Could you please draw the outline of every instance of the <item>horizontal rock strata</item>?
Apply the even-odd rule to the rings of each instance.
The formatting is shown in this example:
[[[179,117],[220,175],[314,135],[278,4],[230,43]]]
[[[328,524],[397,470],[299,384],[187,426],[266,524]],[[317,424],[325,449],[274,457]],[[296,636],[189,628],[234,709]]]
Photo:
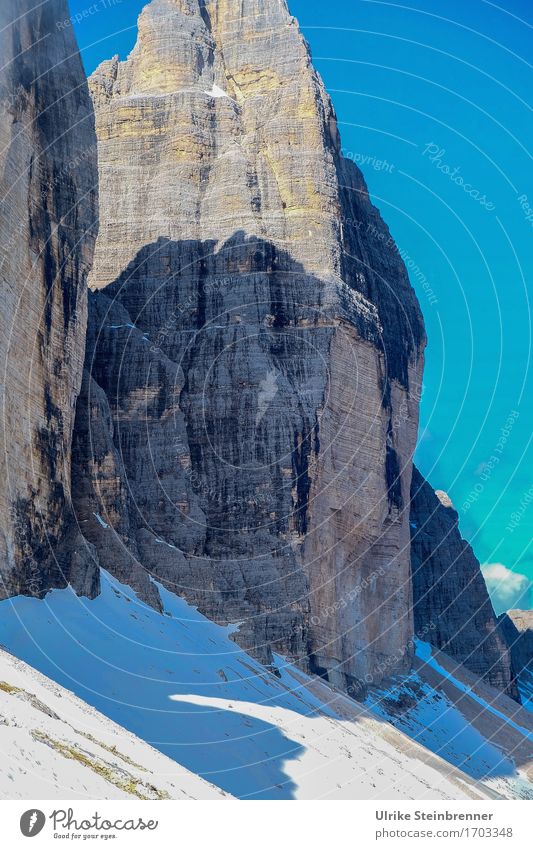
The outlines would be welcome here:
[[[86,533],[111,571],[154,600],[146,570],[218,621],[239,623],[239,641],[266,661],[278,650],[344,688],[409,666],[413,628],[410,571],[409,494],[425,336],[420,311],[401,259],[355,165],[342,157],[334,111],[298,28],[284,2],[153,0],[140,15],[138,43],[127,61],[111,60],[100,66],[89,81],[96,111],[101,189],[101,223],[93,275],[83,403],[78,405],[75,469],[76,511]]]

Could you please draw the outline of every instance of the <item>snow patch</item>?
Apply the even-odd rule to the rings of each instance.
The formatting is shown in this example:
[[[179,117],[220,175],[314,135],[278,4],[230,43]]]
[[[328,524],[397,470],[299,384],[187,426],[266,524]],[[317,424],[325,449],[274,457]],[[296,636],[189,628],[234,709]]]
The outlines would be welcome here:
[[[214,83],[210,91],[204,91],[205,94],[214,98],[226,98],[233,99],[224,90]]]
[[[533,799],[533,786],[526,773],[519,770],[514,759],[493,740],[490,733],[486,736],[468,720],[460,708],[462,704],[460,696],[457,706],[444,691],[434,689],[416,672],[408,676],[397,680],[390,688],[373,688],[365,703],[367,707],[426,748],[505,798]],[[519,732],[525,747],[531,739],[530,732],[496,709],[444,669],[433,656],[431,644],[416,640],[416,656],[456,688],[465,699],[480,706],[482,710],[475,712],[480,718],[485,711],[504,720],[509,727]],[[514,757],[522,756],[521,752],[510,751]]]
[[[513,721],[507,716],[479,696],[459,680],[444,669],[433,656],[431,645],[415,639],[415,650],[416,656],[444,677],[451,681],[458,690],[468,695],[473,701],[482,706],[483,710],[491,713],[501,719],[533,743],[533,734]]]
[[[101,594],[94,600],[78,597],[70,588],[50,592],[44,600],[20,597],[0,602],[0,643],[172,759],[179,770],[186,769],[238,797],[254,799],[385,798],[486,799],[483,788],[428,753],[420,753],[416,745],[356,703],[317,680],[308,677],[278,656],[279,678],[238,647],[225,629],[212,623],[184,601],[157,583],[166,616],[142,603],[131,590],[101,570]]]
[[[0,650],[0,711],[2,730],[2,757],[0,761],[0,798],[5,799],[184,799],[219,799],[225,797],[218,789],[180,767],[160,753],[81,701],[67,690],[59,686],[7,652]]]
[[[156,538],[155,541],[156,544],[161,544],[165,545],[170,548],[175,550],[179,550],[177,547],[159,538]]]
[[[93,514],[97,520],[100,525],[105,529],[109,529],[109,524],[105,522],[105,521],[99,513],[94,512]]]
[[[136,329],[135,325],[131,323],[126,323],[128,324],[108,325],[109,330],[110,329],[122,329],[120,328]]]

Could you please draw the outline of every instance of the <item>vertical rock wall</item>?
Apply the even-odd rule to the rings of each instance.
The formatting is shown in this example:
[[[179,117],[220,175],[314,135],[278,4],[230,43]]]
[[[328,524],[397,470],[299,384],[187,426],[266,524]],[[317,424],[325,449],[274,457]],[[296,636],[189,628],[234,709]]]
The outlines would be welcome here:
[[[219,621],[240,623],[238,640],[268,662],[274,649],[291,655],[340,686],[381,677],[383,667],[407,669],[413,628],[410,573],[409,496],[425,335],[420,311],[403,265],[357,168],[342,158],[334,111],[298,28],[283,0],[153,0],[140,15],[138,43],[126,62],[112,59],[100,66],[89,81],[96,111],[101,189],[101,223],[93,274],[84,399],[79,406],[75,456],[77,512],[102,559],[147,598],[153,594],[145,569]]]
[[[435,493],[415,467],[412,482],[411,519],[411,534],[415,631],[424,634],[427,640],[494,686],[517,699],[511,653],[506,636],[498,624],[477,559],[470,545],[462,539],[458,526],[458,516],[448,497],[442,492]]]
[[[528,669],[533,673],[533,610],[510,610],[498,618],[499,625],[511,649],[514,670],[516,675],[520,675],[524,670]]]
[[[97,581],[92,549],[79,536],[70,507],[70,450],[76,401],[81,380],[84,353],[87,304],[86,285],[96,237],[97,176],[94,116],[82,66],[71,27],[65,25],[69,15],[66,0],[2,0],[0,7],[0,303],[1,318],[0,329],[0,597],[20,593],[40,595],[52,586],[63,586],[70,579],[81,592],[95,592]]]

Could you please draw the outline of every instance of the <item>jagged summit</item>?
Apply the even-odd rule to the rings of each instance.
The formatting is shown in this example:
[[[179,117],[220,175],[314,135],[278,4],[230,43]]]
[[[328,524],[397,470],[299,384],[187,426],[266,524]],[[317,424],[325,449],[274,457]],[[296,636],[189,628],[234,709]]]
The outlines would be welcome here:
[[[141,12],[137,44],[126,61],[103,62],[91,77],[90,85],[97,112],[102,174],[111,175],[112,161],[107,168],[106,151],[120,146],[129,158],[115,163],[131,180],[142,166],[161,175],[157,195],[147,202],[161,201],[164,215],[139,222],[129,221],[128,236],[137,250],[160,237],[228,240],[239,230],[275,242],[311,272],[354,289],[378,309],[383,340],[391,346],[388,367],[393,377],[401,366],[404,385],[408,379],[393,337],[397,330],[410,356],[425,342],[422,316],[400,256],[395,249],[382,250],[382,241],[394,244],[376,209],[371,205],[363,176],[354,163],[342,157],[335,113],[330,99],[312,63],[307,44],[284,2],[205,2],[203,11],[198,2],[175,3],[170,0],[154,0]],[[102,217],[114,226],[105,243],[99,242],[91,284],[95,289],[106,285],[124,268],[124,256],[114,256],[115,250],[124,252],[122,206],[115,207],[102,195]],[[383,266],[383,255],[388,256],[391,267]],[[120,128],[127,121],[127,129],[121,139]],[[139,149],[138,132],[144,140]]]
[[[273,650],[283,651],[340,686],[371,675],[413,636],[409,544],[409,494],[425,336],[421,313],[401,259],[354,163],[342,159],[335,113],[300,31],[284,2],[178,2],[155,0],[141,13],[137,44],[125,62],[104,62],[89,80],[96,112],[101,193],[101,234],[96,247],[83,398],[78,407],[76,505],[88,536],[103,557],[113,533],[121,553],[109,568],[122,579],[131,574],[144,597],[152,591],[142,567],[220,622],[240,621],[239,641],[268,663]],[[399,669],[410,666],[409,648],[393,665]],[[86,454],[90,445],[107,446],[106,451]],[[109,530],[90,518],[102,515]]]

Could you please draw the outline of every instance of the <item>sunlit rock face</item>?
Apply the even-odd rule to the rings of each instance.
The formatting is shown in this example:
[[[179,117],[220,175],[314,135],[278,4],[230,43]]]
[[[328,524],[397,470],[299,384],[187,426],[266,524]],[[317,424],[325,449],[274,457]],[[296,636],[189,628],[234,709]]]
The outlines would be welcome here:
[[[299,29],[284,2],[155,0],[141,13],[137,45],[127,60],[103,62],[90,80],[97,125],[101,195],[101,222],[92,277],[85,381],[78,409],[74,458],[76,516],[107,567],[157,605],[148,572],[219,622],[239,623],[238,641],[268,662],[273,650],[287,654],[344,688],[409,667],[413,632],[410,563],[409,496],[425,335],[420,311],[400,256],[356,166],[342,158],[335,114]]]
[[[70,506],[70,450],[76,401],[82,376],[87,308],[87,279],[96,237],[97,172],[93,109],[71,26],[64,26],[69,14],[66,0],[2,0],[0,7],[0,321],[0,577],[0,597],[23,593],[39,596],[52,586],[64,586],[69,579],[80,592],[96,593],[98,582],[94,553],[78,534]]]
[[[458,516],[449,497],[444,492],[435,492],[415,467],[412,482],[411,519],[411,536],[415,629],[424,639],[442,650],[476,674],[514,698],[518,695],[514,678],[513,660],[510,648],[513,642],[512,635],[499,626],[478,561],[471,547],[461,536],[458,525]]]

